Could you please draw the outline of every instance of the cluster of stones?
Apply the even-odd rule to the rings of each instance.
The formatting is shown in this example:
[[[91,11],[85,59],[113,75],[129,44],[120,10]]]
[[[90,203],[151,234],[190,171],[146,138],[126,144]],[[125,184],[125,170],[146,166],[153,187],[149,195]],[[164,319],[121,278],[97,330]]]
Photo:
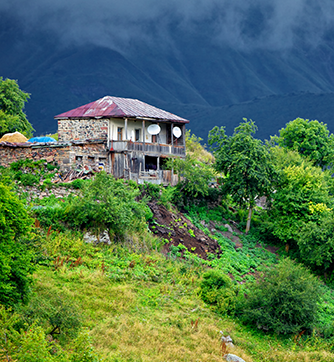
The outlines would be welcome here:
[[[220,331],[221,335],[222,333],[221,342],[225,344],[225,346],[229,349],[231,349],[235,348],[232,338],[229,335],[225,337],[222,331]],[[233,354],[229,353],[228,352],[225,356],[224,354],[224,359],[229,362],[245,362],[243,359]]]
[[[79,191],[68,188],[62,186],[54,187],[47,189],[47,188],[42,191],[41,191],[39,187],[35,186],[30,187],[31,186],[20,186],[18,187],[18,191],[19,195],[24,193],[28,195],[27,199],[29,203],[32,199],[40,198],[39,199],[53,195],[57,198],[63,198],[67,197],[70,193],[78,194],[78,192]]]
[[[92,120],[84,120],[58,120],[58,138],[60,142],[77,140],[92,139],[107,139],[108,127],[108,120],[99,120],[97,119],[92,122]]]

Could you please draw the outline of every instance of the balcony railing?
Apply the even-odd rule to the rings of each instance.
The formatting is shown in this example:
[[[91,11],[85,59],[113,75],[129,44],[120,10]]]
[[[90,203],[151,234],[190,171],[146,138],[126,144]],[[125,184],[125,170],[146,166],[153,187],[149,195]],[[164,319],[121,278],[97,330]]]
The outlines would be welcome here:
[[[147,143],[127,141],[110,141],[110,150],[118,152],[123,151],[136,151],[154,154],[174,155],[181,156],[185,156],[185,147],[176,145],[158,144]]]

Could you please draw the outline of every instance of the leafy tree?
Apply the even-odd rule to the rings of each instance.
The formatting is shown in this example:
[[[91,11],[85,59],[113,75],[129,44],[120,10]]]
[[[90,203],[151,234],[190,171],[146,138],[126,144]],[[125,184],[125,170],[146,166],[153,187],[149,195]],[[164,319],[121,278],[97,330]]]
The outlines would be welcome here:
[[[328,175],[318,167],[311,166],[306,162],[296,166],[286,166],[280,173],[280,180],[275,191],[272,195],[272,204],[268,214],[273,234],[284,243],[293,244],[295,245],[301,228],[305,226],[306,223],[317,220],[321,211],[328,211],[332,206],[332,200],[329,193]]]
[[[109,234],[114,236],[118,239],[122,239],[127,232],[136,231],[142,231],[145,227],[145,216],[152,214],[145,204],[136,201],[136,197],[139,196],[139,190],[136,184],[131,182],[127,183],[121,179],[115,179],[112,175],[102,172],[96,175],[94,180],[83,188],[81,197],[74,198],[69,208],[68,206],[66,219],[72,225],[83,229],[87,228],[99,233],[104,230],[108,230]]]
[[[313,213],[317,214],[316,220],[303,224],[297,235],[297,241],[301,257],[301,258],[306,264],[323,271],[332,271],[334,266],[334,216],[332,211],[318,206],[318,209],[313,208]]]
[[[289,259],[285,259],[278,264],[278,266],[267,269],[262,278],[252,283],[249,288],[247,296],[240,305],[240,312],[244,321],[252,323],[263,330],[272,331],[285,334],[296,333],[306,329],[311,329],[314,325],[320,298],[320,285],[317,279],[307,270]]]
[[[22,241],[23,237],[27,237],[31,230],[32,220],[28,215],[27,211],[21,201],[10,191],[9,187],[0,183],[0,303],[7,305],[13,305],[19,302],[26,300],[28,293],[31,280],[30,275],[32,272],[32,263],[31,265],[32,254],[28,249],[26,244]]]
[[[5,80],[0,76],[0,136],[7,132],[13,132],[18,131],[22,133],[28,137],[32,137],[33,128],[31,124],[29,123],[23,110],[25,103],[29,99],[30,95],[20,89],[16,80],[7,79]]]
[[[323,167],[332,166],[334,154],[334,135],[328,132],[327,125],[317,121],[318,120],[312,120],[310,121],[307,119],[298,118],[290,122],[285,127],[279,131],[280,135],[277,139],[278,145],[298,152],[302,155],[309,158],[317,166]]]
[[[273,185],[276,175],[268,149],[261,140],[256,139],[251,135],[256,132],[257,128],[254,122],[246,120],[234,129],[234,134],[229,137],[225,134],[225,129],[216,127],[211,130],[209,134],[209,143],[213,148],[216,161],[215,167],[217,171],[222,172],[226,175],[222,188],[223,192],[227,195],[231,195],[234,201],[239,205],[248,207],[248,216],[246,229],[246,233],[249,232],[252,213],[257,198],[266,195],[270,195],[273,190]]]

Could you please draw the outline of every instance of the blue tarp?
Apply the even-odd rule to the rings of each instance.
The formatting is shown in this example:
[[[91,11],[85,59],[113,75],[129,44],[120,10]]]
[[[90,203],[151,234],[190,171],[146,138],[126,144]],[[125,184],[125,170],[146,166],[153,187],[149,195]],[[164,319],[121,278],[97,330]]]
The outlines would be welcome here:
[[[53,142],[57,142],[54,138],[50,137],[46,137],[47,136],[43,137],[34,137],[28,140],[28,142],[35,143],[33,142],[46,143]]]

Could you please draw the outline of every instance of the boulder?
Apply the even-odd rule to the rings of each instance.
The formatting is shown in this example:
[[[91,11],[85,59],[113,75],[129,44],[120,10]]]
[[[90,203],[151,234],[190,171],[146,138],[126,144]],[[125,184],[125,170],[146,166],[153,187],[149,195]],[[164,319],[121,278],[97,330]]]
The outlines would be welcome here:
[[[232,362],[246,362],[243,359],[235,355],[231,354],[228,354],[223,357],[227,360],[225,361]]]

